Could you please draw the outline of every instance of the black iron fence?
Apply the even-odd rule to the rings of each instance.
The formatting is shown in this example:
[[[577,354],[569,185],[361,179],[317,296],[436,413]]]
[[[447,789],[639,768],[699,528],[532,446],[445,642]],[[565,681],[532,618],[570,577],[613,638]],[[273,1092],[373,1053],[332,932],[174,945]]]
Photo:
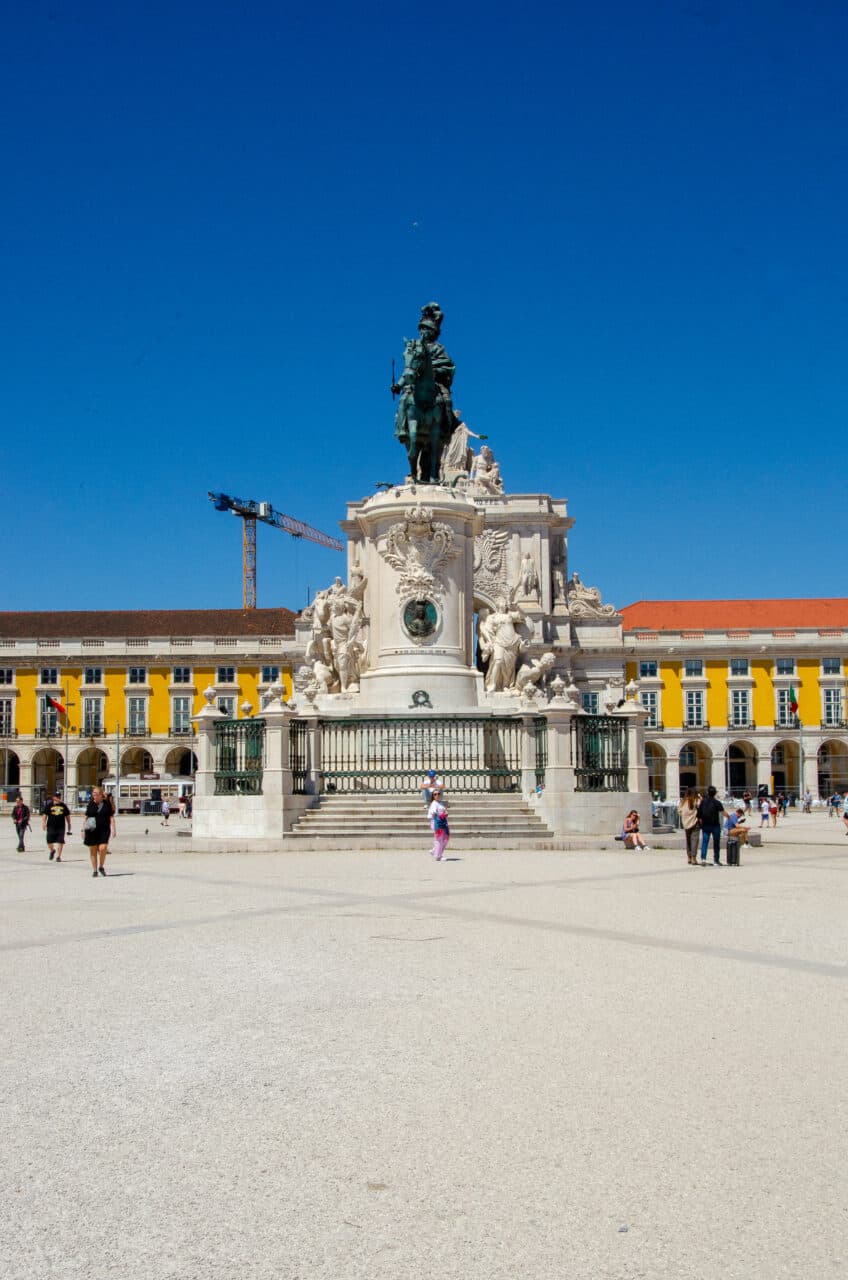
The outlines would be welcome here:
[[[265,731],[265,720],[257,719],[223,720],[215,722],[215,795],[261,794]]]
[[[614,792],[626,791],[628,766],[626,721],[618,716],[575,716],[572,722],[572,739],[576,791]]]
[[[374,791],[400,793],[416,790],[426,769],[435,769],[451,792],[508,792],[521,790],[523,729],[522,720],[510,717],[467,717],[426,720],[420,718],[327,720],[321,723],[321,760],[326,792]],[[545,719],[534,720],[536,744],[536,779],[543,782],[547,748]]]
[[[295,720],[290,721],[289,732],[289,766],[292,772],[293,784],[293,793],[303,795],[306,791],[306,785],[309,763],[308,725],[305,720]]]

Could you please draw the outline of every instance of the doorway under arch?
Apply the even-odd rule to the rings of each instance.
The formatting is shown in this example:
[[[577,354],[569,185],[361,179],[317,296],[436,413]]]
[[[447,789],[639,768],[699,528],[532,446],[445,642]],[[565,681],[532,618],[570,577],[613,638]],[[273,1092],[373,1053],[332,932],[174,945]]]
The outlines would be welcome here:
[[[679,754],[679,787],[681,796],[690,787],[703,794],[709,784],[712,759],[711,754],[702,742],[689,742],[682,747]]]
[[[197,757],[193,751],[183,748],[174,748],[168,753],[165,763],[165,771],[173,776],[186,777],[191,777],[197,772],[198,764]]]
[[[96,747],[90,747],[81,752],[77,760],[77,784],[80,788],[89,790],[100,783],[109,772],[108,757]]]
[[[133,747],[126,750],[121,759],[121,774],[124,776],[128,774],[153,773],[153,762],[151,754],[141,747]]]
[[[771,752],[771,771],[773,794],[782,792],[788,795],[793,792],[796,796],[801,794],[800,755],[797,741],[785,740],[775,744]]]
[[[645,762],[648,772],[648,787],[653,797],[662,800],[666,800],[667,772],[666,774],[667,758],[666,754],[660,745],[655,743],[645,743]]]
[[[735,796],[740,796],[746,791],[756,792],[758,758],[757,751],[751,743],[744,741],[730,743],[725,756],[725,783],[726,791]]]
[[[848,744],[838,740],[828,740],[821,744],[818,753],[818,776],[819,796],[826,797],[837,791],[843,793],[848,791]]]
[[[0,748],[0,780],[4,791],[10,787],[17,787],[20,782],[20,760],[16,753],[8,748]]]

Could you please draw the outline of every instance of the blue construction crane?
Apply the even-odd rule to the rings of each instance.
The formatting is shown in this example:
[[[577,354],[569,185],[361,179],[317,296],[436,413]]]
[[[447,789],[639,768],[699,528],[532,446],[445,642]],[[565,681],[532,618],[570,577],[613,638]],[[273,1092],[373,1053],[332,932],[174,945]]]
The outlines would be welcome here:
[[[303,538],[334,550],[341,551],[345,548],[342,541],[318,530],[299,520],[274,510],[270,503],[245,500],[222,493],[209,491],[208,497],[218,511],[229,511],[243,519],[243,609],[256,608],[256,522],[261,521],[283,530],[297,538]]]

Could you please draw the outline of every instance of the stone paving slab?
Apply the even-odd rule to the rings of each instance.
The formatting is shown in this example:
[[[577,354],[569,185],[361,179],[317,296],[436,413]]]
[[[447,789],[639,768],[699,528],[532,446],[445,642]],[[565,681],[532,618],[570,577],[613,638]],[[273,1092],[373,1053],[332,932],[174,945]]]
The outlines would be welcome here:
[[[104,879],[92,880],[81,845],[71,844],[61,868],[47,862],[42,847],[20,856],[9,833],[0,833],[0,962],[4,1008],[0,1254],[8,1278],[326,1278],[672,1280],[837,1276],[846,1266],[845,937],[848,843],[841,821],[793,814],[738,868],[689,868],[678,847],[639,856],[619,850],[562,853],[469,851],[437,866],[421,853],[196,854],[183,849],[121,853],[122,825]]]

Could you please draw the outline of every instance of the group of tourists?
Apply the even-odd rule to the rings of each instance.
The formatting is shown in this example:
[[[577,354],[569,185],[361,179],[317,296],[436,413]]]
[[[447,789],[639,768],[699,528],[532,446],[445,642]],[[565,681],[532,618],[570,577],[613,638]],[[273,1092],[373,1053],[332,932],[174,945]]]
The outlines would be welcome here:
[[[110,838],[116,834],[115,810],[111,797],[100,787],[94,787],[84,813],[82,834],[83,842],[89,851],[93,877],[106,876],[105,864]],[[42,829],[45,834],[49,861],[62,862],[66,839],[73,835],[71,812],[58,791],[54,791],[41,809]],[[11,814],[18,838],[17,852],[25,852],[25,835],[31,828],[31,811],[19,793]]]
[[[712,866],[739,866],[739,847],[747,843],[749,830],[746,821],[746,809],[741,804],[726,812],[714,786],[709,786],[704,795],[700,795],[692,788],[688,788],[678,807],[681,824],[684,832],[687,861],[688,865],[707,866],[709,849],[711,844],[713,853]],[[722,829],[726,839],[726,862],[722,864],[720,856]]]

